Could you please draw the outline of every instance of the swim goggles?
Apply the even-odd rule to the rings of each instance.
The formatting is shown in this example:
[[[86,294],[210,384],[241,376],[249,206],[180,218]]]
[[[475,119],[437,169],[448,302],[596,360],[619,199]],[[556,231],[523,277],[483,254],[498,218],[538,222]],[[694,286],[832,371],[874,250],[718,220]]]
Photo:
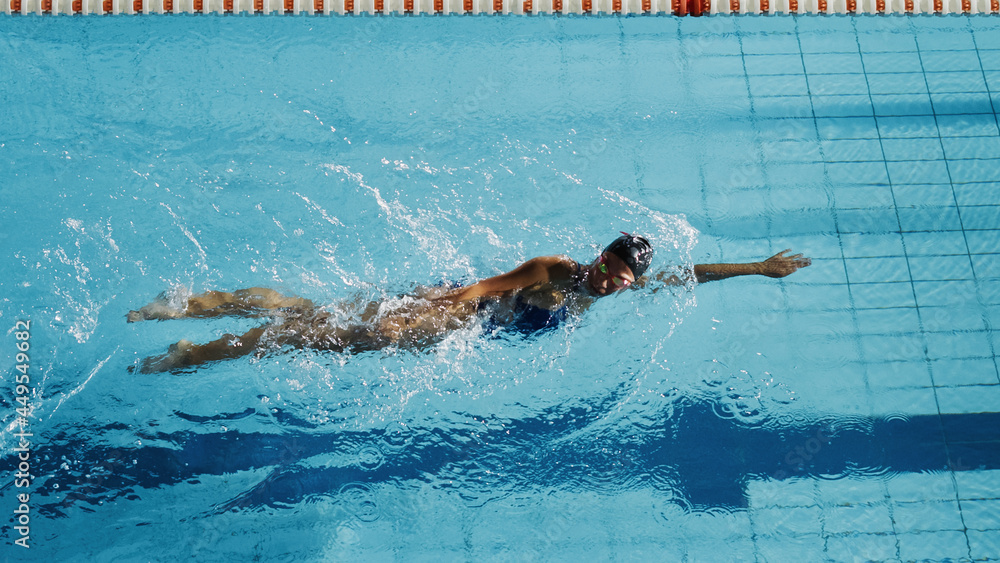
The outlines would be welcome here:
[[[630,285],[630,281],[614,275],[611,279],[612,283],[617,289],[621,289]],[[605,262],[605,258],[602,253],[599,260],[598,268],[601,273],[605,275],[609,275],[609,270]]]

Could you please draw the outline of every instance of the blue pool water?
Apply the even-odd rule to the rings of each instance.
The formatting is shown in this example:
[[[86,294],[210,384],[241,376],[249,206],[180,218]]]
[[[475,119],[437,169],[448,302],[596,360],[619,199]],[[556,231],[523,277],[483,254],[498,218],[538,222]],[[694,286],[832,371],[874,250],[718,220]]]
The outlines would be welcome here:
[[[1000,555],[1000,432],[998,214],[1000,198],[1000,19],[987,17],[843,18],[263,18],[181,17],[0,17],[0,323],[4,327],[0,504],[5,561],[425,560],[890,561],[996,560]],[[477,325],[461,329],[426,351],[390,349],[353,355],[306,350],[239,359],[178,373],[138,374],[129,369],[182,338],[202,342],[256,326],[246,318],[126,323],[124,315],[162,292],[268,286],[326,304],[331,312],[447,280],[474,280],[503,272],[532,256],[563,253],[587,262],[621,230],[646,233],[657,249],[654,271],[761,259],[789,247],[813,257],[813,266],[782,280],[752,277],[606,299],[554,330],[489,338]],[[29,390],[16,390],[18,321],[30,321]],[[27,494],[31,549],[17,547],[19,494]],[[29,404],[30,447],[19,446],[17,406]],[[18,454],[29,450],[30,482],[17,487]]]

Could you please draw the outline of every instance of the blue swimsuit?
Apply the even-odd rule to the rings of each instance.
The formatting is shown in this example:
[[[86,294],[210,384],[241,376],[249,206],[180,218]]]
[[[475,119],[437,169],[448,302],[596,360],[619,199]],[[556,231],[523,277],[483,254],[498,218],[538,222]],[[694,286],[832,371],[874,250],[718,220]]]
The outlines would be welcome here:
[[[484,323],[484,329],[491,332],[500,329],[504,329],[522,333],[527,335],[556,328],[559,324],[567,319],[569,315],[567,305],[554,310],[528,304],[519,294],[515,299],[513,311],[513,319],[509,321],[500,318],[496,315],[491,315]],[[579,276],[581,265],[577,263],[576,279],[570,291],[577,292],[582,289],[582,280]],[[480,310],[488,306],[488,302],[480,303]]]
[[[519,295],[515,300],[514,313],[514,320],[506,325],[508,329],[524,333],[533,333],[557,327],[561,322],[566,320],[568,315],[568,308],[563,306],[556,310],[552,310],[532,305],[525,302]]]

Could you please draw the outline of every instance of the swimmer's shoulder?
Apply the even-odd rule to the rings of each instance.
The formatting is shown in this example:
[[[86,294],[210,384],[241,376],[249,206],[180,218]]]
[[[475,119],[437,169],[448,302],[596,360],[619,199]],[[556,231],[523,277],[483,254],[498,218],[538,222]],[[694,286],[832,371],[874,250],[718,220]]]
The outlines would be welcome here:
[[[539,257],[532,260],[545,267],[548,272],[550,281],[569,279],[576,275],[580,268],[579,264],[567,255],[552,255]]]

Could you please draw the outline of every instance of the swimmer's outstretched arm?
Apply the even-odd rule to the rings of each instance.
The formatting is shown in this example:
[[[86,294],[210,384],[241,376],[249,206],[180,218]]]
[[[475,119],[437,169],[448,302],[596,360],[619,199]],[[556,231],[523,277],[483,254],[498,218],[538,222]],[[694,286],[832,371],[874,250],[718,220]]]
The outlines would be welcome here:
[[[437,300],[455,303],[473,300],[482,297],[500,297],[512,292],[538,284],[569,279],[576,269],[576,262],[565,256],[545,256],[531,259],[509,272],[483,280],[472,285],[452,291]]]
[[[701,283],[746,275],[762,275],[774,278],[786,277],[801,268],[811,265],[811,260],[801,254],[786,256],[790,249],[786,249],[761,262],[746,263],[696,264],[692,271],[687,272],[683,279],[675,275],[666,276],[663,272],[656,278],[670,285],[682,285],[693,276],[696,282]]]

